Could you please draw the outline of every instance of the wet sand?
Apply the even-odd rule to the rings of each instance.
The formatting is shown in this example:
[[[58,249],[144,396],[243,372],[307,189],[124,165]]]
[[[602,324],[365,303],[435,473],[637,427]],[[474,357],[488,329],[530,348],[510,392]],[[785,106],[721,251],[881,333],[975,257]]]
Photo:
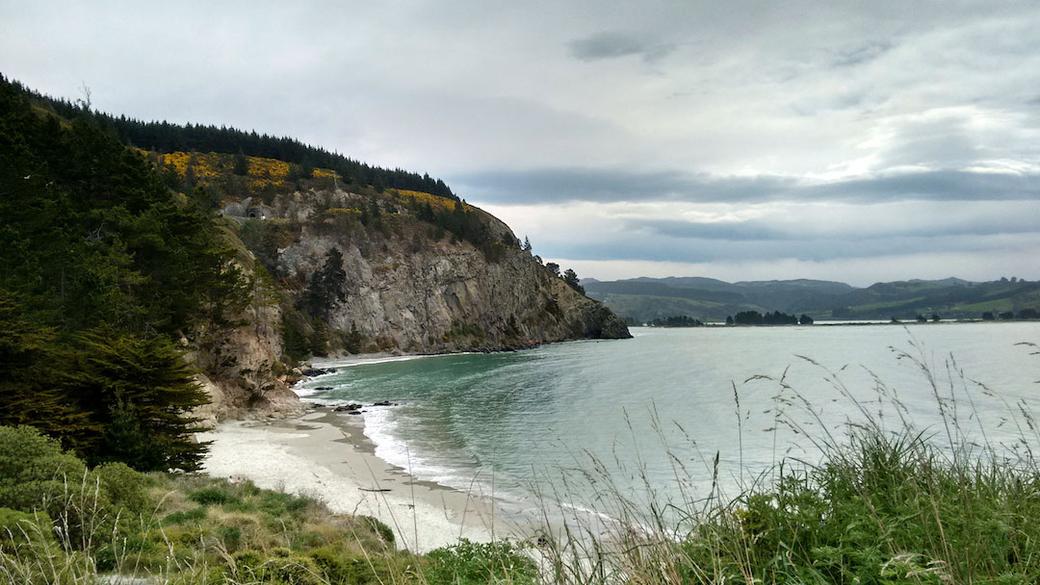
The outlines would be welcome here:
[[[260,487],[311,496],[322,501],[335,513],[368,515],[379,519],[393,529],[399,547],[420,552],[451,544],[462,538],[484,542],[498,538],[522,536],[526,531],[505,519],[489,494],[479,493],[477,483],[467,492],[416,480],[403,470],[375,457],[373,444],[363,435],[364,423],[361,418],[332,412],[328,409],[317,409],[299,417],[276,421],[242,421],[223,423],[212,431],[200,434],[200,440],[213,442],[203,468],[207,474],[234,480],[250,480]]]

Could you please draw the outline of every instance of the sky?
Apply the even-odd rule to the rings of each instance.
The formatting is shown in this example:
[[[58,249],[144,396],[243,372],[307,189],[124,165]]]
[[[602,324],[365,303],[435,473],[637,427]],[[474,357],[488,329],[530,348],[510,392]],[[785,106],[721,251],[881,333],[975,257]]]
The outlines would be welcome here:
[[[1040,3],[880,0],[865,2],[450,1],[336,2],[0,2],[0,72],[48,94],[80,99],[88,87],[94,108],[141,118],[228,125],[299,138],[371,163],[430,173],[531,240],[536,254],[598,279],[698,275],[733,280],[819,278],[857,284],[913,278],[1040,279]]]

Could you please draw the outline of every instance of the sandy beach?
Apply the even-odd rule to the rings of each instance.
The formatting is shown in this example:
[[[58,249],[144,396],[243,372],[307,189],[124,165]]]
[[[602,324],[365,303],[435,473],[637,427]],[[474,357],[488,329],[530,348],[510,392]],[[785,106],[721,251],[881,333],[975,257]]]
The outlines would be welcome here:
[[[491,497],[477,492],[476,486],[469,493],[414,479],[405,471],[375,457],[373,444],[363,435],[364,424],[361,418],[320,409],[292,419],[258,422],[239,421],[223,423],[213,430],[200,435],[200,440],[213,441],[203,470],[210,475],[235,480],[250,480],[260,487],[311,496],[323,501],[333,512],[374,516],[393,529],[400,547],[422,552],[453,543],[460,538],[483,541],[517,535],[520,531],[504,519]]]

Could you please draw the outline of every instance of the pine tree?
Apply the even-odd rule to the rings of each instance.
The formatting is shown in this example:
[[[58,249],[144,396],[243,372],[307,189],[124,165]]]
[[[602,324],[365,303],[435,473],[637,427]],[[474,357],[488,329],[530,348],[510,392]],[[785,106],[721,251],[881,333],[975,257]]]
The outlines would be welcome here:
[[[344,343],[344,348],[349,352],[353,354],[357,354],[361,352],[362,346],[363,336],[358,329],[355,322],[352,320],[350,332],[345,336]]]
[[[239,149],[234,158],[233,174],[241,176],[247,176],[249,169],[249,161],[245,154]]]
[[[84,450],[89,436],[99,431],[89,419],[87,412],[77,409],[73,398],[52,380],[55,374],[64,367],[57,350],[57,339],[54,331],[25,316],[25,307],[20,305],[7,293],[0,289],[0,392],[0,424],[9,426],[30,425],[53,437],[59,438],[66,447]],[[44,370],[48,376],[40,376]]]
[[[567,269],[563,275],[563,280],[572,288],[582,294],[585,294],[585,289],[580,284],[580,280],[576,273],[573,269]]]
[[[181,352],[165,337],[146,337],[114,331],[109,328],[99,328],[79,336],[73,357],[75,367],[63,376],[62,385],[76,396],[82,409],[90,413],[91,419],[104,432],[97,439],[96,448],[85,454],[92,464],[108,461],[121,461],[141,471],[177,469],[192,471],[199,469],[207,444],[195,442],[193,434],[204,429],[190,412],[208,402],[208,397],[196,381]]]
[[[337,301],[342,303],[346,298],[346,273],[343,267],[343,255],[337,248],[332,248],[327,254],[323,266],[311,276],[304,298],[304,304],[307,311],[312,317],[324,320],[328,318],[330,310]]]

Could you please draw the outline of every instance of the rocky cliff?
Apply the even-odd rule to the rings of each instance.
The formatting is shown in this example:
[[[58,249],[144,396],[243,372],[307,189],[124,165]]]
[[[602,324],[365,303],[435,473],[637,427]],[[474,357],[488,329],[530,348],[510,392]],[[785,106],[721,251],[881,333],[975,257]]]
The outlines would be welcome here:
[[[195,412],[207,425],[228,418],[292,414],[303,410],[298,398],[289,387],[285,373],[281,327],[281,309],[268,287],[264,286],[253,271],[255,264],[245,258],[240,262],[253,284],[248,304],[230,325],[199,331],[194,341],[182,340],[191,347],[188,357],[200,371],[196,378],[210,398],[210,403]]]
[[[614,339],[630,337],[624,322],[602,304],[589,298],[522,245],[507,225],[482,210],[453,199],[422,192],[367,187],[351,190],[317,179],[289,191],[247,189],[248,196],[222,196],[221,211],[229,227],[229,238],[241,249],[240,263],[254,285],[249,307],[237,318],[237,324],[197,335],[192,342],[195,361],[206,375],[199,377],[214,402],[201,414],[210,420],[253,414],[291,412],[299,406],[287,384],[292,381],[292,366],[308,357],[363,353],[436,353],[458,351],[492,351],[525,348],[548,342],[582,339]],[[324,270],[340,274],[334,294],[317,307],[314,300],[315,281]]]
[[[224,215],[238,219],[247,233],[253,230],[266,232],[260,240],[275,238],[283,244],[267,251],[266,262],[295,298],[299,298],[307,282],[335,247],[342,255],[346,279],[343,299],[332,304],[324,321],[333,332],[355,331],[365,339],[360,351],[441,352],[465,350],[498,350],[528,347],[542,343],[576,339],[629,337],[626,326],[611,311],[567,284],[521,246],[507,225],[473,206],[466,206],[467,213],[476,215],[489,232],[482,237],[495,245],[479,247],[418,218],[414,212],[417,195],[390,191],[376,198],[336,189],[322,192],[294,193],[274,198],[269,205],[257,206],[251,199],[227,204]],[[442,204],[444,214],[451,212],[449,203]],[[362,220],[362,212],[370,215],[367,225]],[[370,217],[378,215],[378,224]]]

